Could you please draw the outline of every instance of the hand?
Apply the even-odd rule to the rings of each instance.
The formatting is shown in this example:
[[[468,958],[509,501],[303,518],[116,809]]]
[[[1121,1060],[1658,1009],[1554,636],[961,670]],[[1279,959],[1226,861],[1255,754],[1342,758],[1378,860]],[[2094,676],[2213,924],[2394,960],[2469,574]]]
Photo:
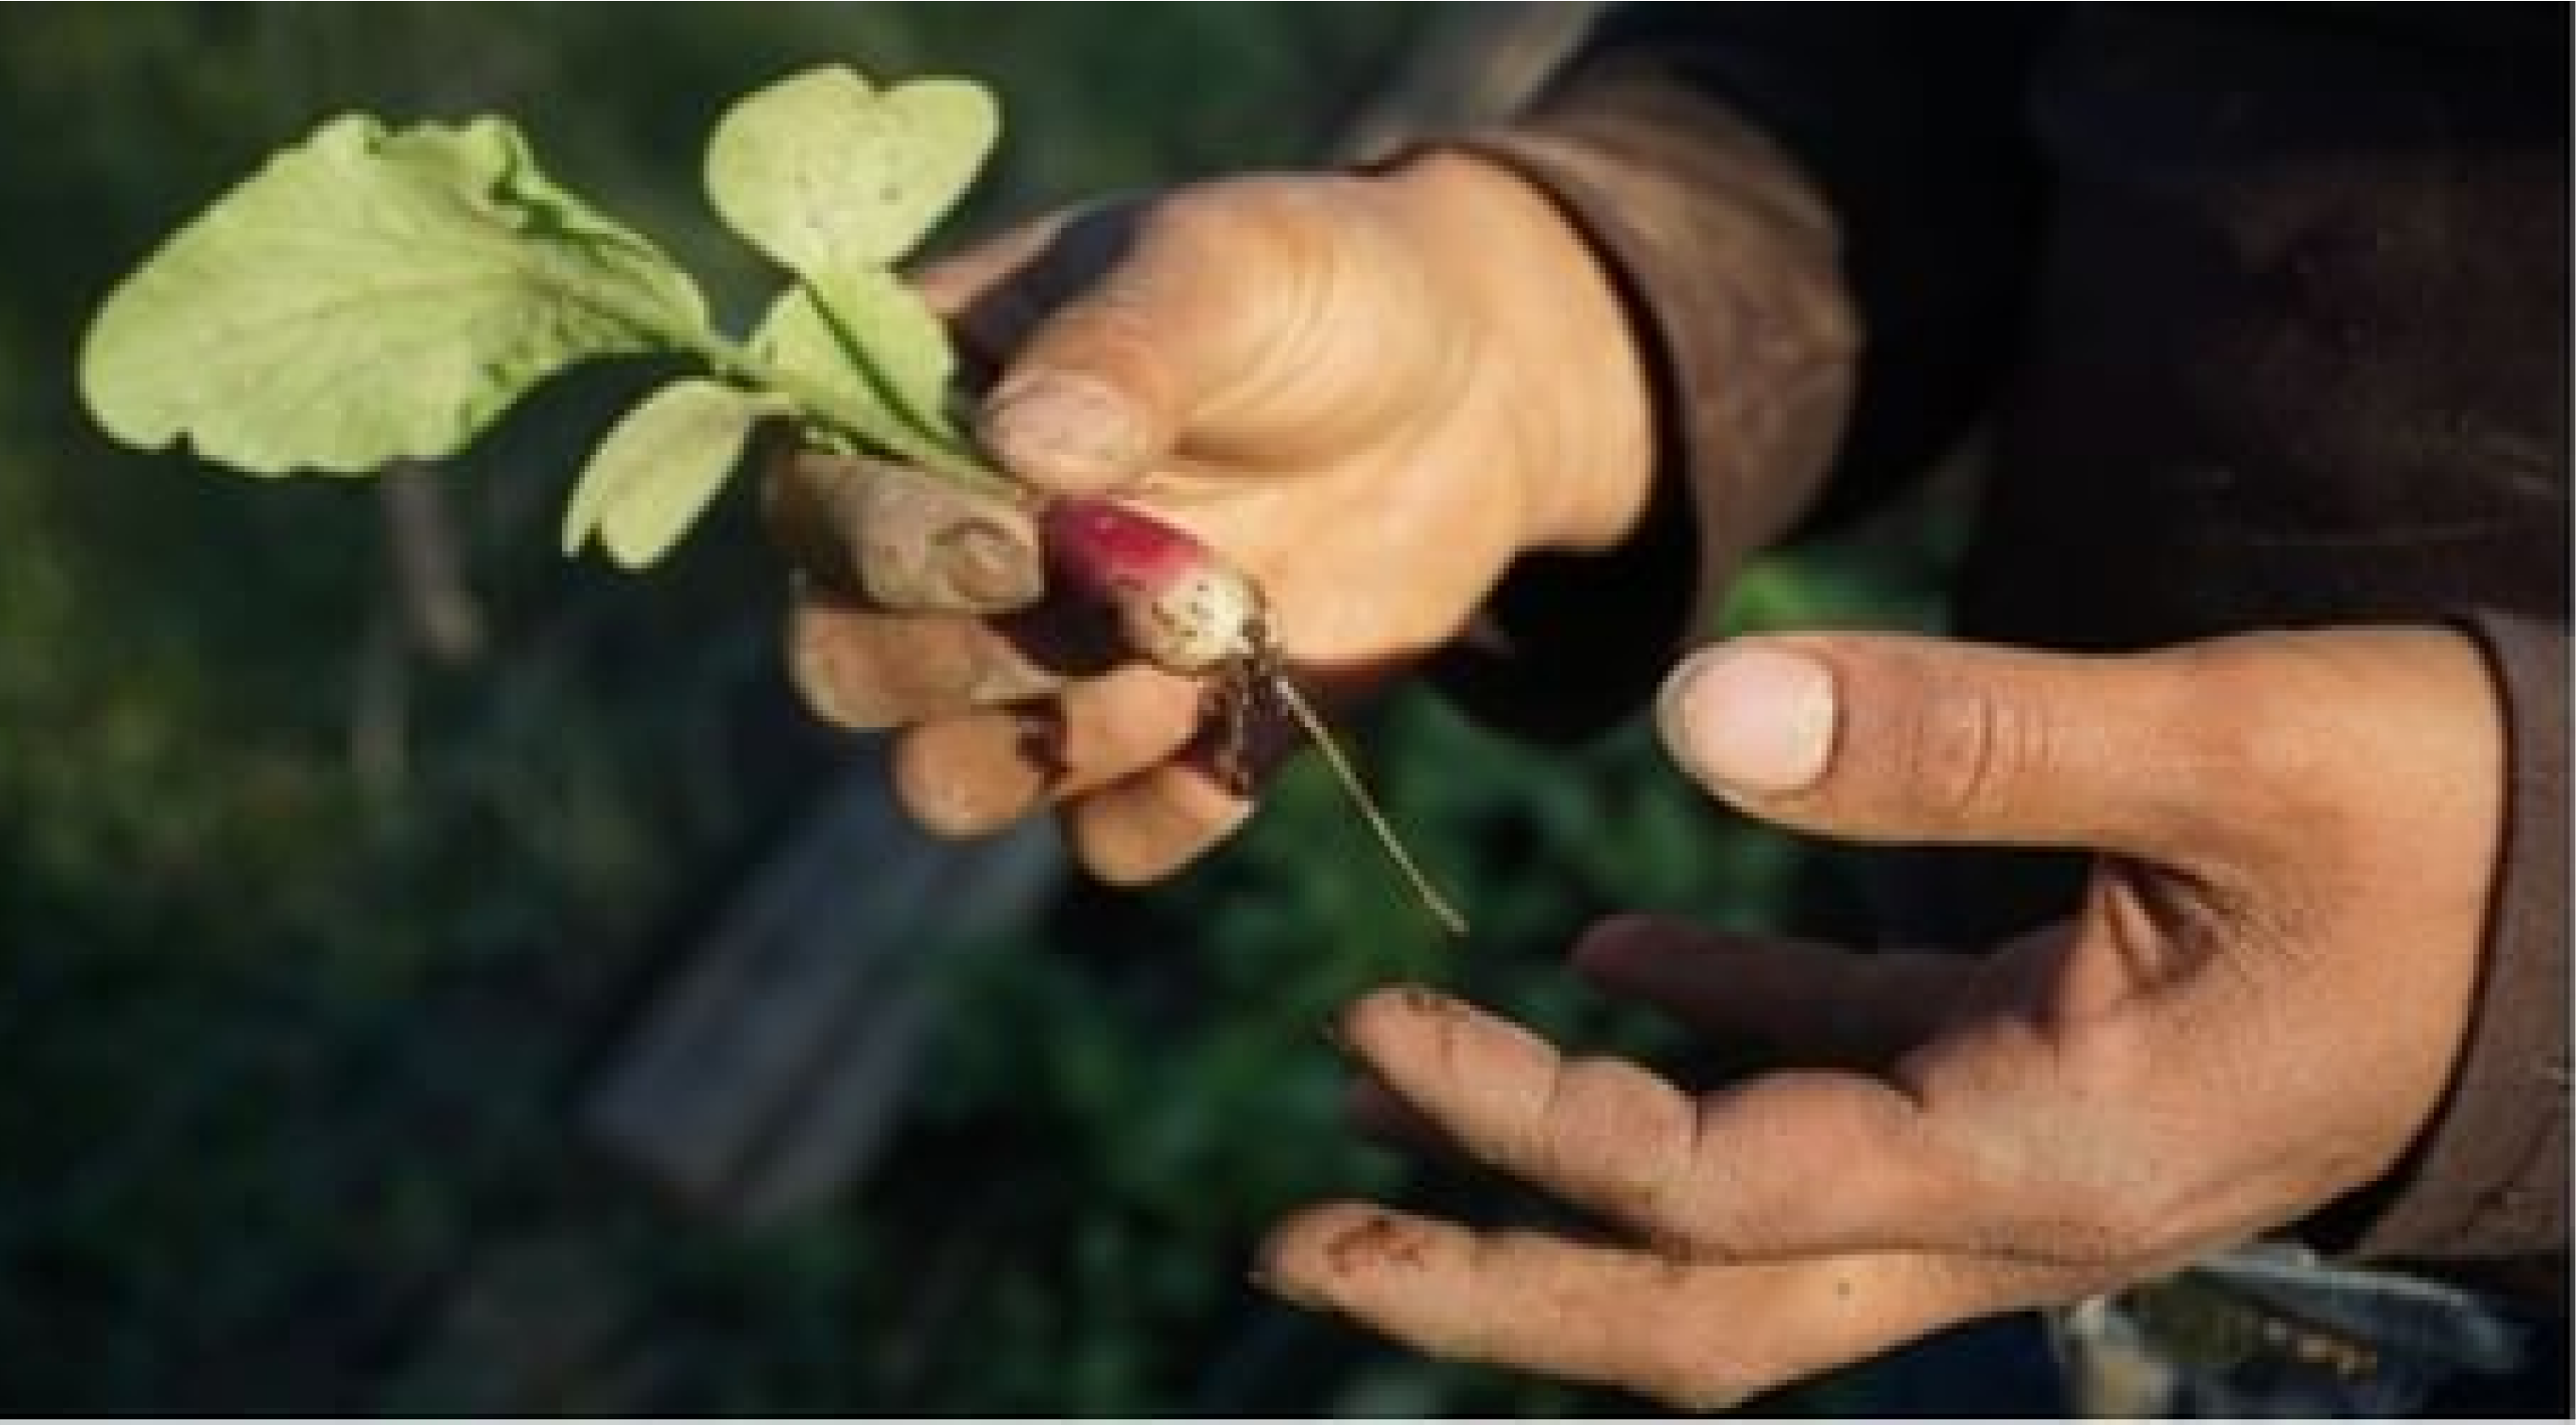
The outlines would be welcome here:
[[[1712,1406],[1880,1352],[1949,1323],[2105,1291],[2287,1223],[2391,1171],[2433,1113],[2466,1033],[2501,818],[2502,730],[2484,668],[2468,641],[2442,631],[2389,629],[2252,635],[2132,657],[2078,659],[1891,636],[1750,639],[1698,656],[1670,685],[1662,712],[1667,742],[1694,775],[1744,811],[1794,827],[1856,839],[2070,846],[2098,851],[2081,911],[1978,957],[1837,951],[1635,917],[1604,923],[1574,953],[1583,973],[1709,1034],[1768,1040],[1793,1065],[1694,1097],[1625,1061],[1567,1057],[1520,1028],[1424,990],[1381,991],[1349,1008],[1341,1035],[1364,1068],[1363,1118],[1404,1126],[1599,1216],[1618,1237],[1608,1246],[1532,1232],[1485,1232],[1355,1203],[1315,1207],[1284,1222],[1264,1249],[1261,1274],[1289,1299],[1342,1313],[1424,1350],[1622,1386],[1684,1406]]]
[[[1045,492],[1119,493],[1194,531],[1259,583],[1287,660],[1326,691],[1348,693],[1405,666],[1457,634],[1509,564],[1528,549],[1605,549],[1624,538],[1646,505],[1649,460],[1644,388],[1617,301],[1576,236],[1537,193],[1481,161],[1436,155],[1381,177],[1260,177],[1222,182],[1037,223],[922,275],[921,283],[1001,377],[980,413],[982,441],[1010,471]],[[995,831],[1052,802],[1083,862],[1113,881],[1144,881],[1174,869],[1231,829],[1248,809],[1235,789],[1189,753],[1202,726],[1201,686],[1100,655],[1043,613],[1007,614],[1031,583],[1025,517],[886,492],[919,482],[809,455],[779,466],[770,499],[784,542],[811,574],[791,619],[789,658],[810,705],[848,727],[904,727],[896,756],[898,790],[919,821],[955,835]],[[976,536],[952,544],[978,567],[961,581],[931,534],[963,520]]]

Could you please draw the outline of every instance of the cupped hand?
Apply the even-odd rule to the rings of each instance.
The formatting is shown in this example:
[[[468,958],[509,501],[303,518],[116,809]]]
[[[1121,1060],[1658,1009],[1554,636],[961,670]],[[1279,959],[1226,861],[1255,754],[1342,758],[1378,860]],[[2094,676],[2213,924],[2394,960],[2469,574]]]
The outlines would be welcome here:
[[[2053,845],[2097,852],[2081,911],[1979,956],[1849,952],[1635,916],[1604,923],[1575,950],[1581,972],[1712,1037],[1766,1041],[1791,1066],[1692,1095],[1635,1063],[1567,1054],[1508,1022],[1427,990],[1383,990],[1350,1007],[1339,1034],[1363,1069],[1363,1115],[1514,1176],[1600,1220],[1608,1240],[1480,1229],[1359,1203],[1329,1203],[1291,1217],[1264,1247],[1260,1274],[1289,1299],[1349,1316],[1425,1351],[1624,1387],[1686,1407],[1727,1403],[1974,1317],[2080,1298],[2290,1223],[2393,1170],[2434,1113],[2466,1034],[2500,829],[2503,731],[2485,668],[2467,639],[2428,628],[2257,634],[2130,657],[2073,658],[1892,636],[1781,637],[1724,644],[1684,666],[1663,700],[1667,743],[1690,772],[1744,812],[1851,840]]]
[[[1605,549],[1625,537],[1645,506],[1648,463],[1645,398],[1621,310],[1591,258],[1553,208],[1515,178],[1473,159],[1438,154],[1377,176],[1278,176],[1227,180],[1039,221],[922,274],[920,281],[994,379],[976,420],[982,444],[1009,472],[1044,494],[1112,494],[1189,529],[1258,583],[1285,661],[1328,694],[1348,694],[1410,664],[1460,632],[1511,561],[1530,549]],[[1048,805],[1061,810],[1074,851],[1097,874],[1131,883],[1175,870],[1244,817],[1243,789],[1205,757],[1206,689],[1126,658],[1061,609],[1022,606],[1037,582],[1026,514],[932,487],[913,475],[802,452],[776,464],[769,493],[774,525],[803,570],[787,643],[800,690],[817,713],[853,728],[899,728],[896,783],[918,820],[955,835],[994,832]]]

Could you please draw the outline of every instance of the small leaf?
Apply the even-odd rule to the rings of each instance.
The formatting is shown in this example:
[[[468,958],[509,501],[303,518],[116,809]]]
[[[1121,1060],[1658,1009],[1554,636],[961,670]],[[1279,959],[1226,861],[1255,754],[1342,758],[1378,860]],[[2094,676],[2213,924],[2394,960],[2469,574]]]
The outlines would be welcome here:
[[[803,379],[830,404],[821,414],[892,455],[918,458],[922,439],[959,453],[966,444],[947,412],[946,399],[955,363],[943,324],[912,287],[884,269],[861,268],[828,273],[790,289],[774,304],[751,340],[754,353]]]
[[[95,420],[116,440],[150,449],[187,437],[203,458],[251,473],[369,473],[397,459],[437,459],[458,451],[532,385],[580,359],[690,347],[708,320],[695,285],[646,241],[582,205],[539,173],[519,133],[499,119],[390,132],[371,118],[337,118],[277,157],[177,233],[111,294],[91,326],[80,357],[82,394]]]
[[[763,416],[780,412],[779,402],[713,382],[691,378],[666,385],[631,411],[610,431],[584,468],[565,511],[561,545],[566,556],[575,555],[595,530],[613,561],[632,570],[656,562],[701,515],[738,462],[751,431]]]
[[[744,97],[721,120],[706,149],[704,182],[712,202],[729,226],[784,267],[807,278],[864,266],[890,266],[909,252],[965,192],[999,134],[999,113],[987,90],[955,78],[916,80],[879,93],[846,66],[809,70]]]

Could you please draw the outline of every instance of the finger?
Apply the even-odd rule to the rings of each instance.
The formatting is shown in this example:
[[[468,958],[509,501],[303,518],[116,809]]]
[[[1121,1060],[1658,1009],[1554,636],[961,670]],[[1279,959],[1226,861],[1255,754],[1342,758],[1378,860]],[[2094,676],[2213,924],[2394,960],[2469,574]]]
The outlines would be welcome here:
[[[1040,701],[935,718],[902,729],[893,743],[890,780],[898,802],[919,826],[937,835],[961,839],[993,835],[1013,825],[1044,803],[1060,733],[1051,703]]]
[[[1194,408],[1263,363],[1268,342],[1242,287],[1248,226],[1222,202],[1184,196],[1140,208],[1116,208],[1070,221],[1024,269],[1021,280],[989,292],[987,305],[1018,308],[991,321],[1018,319],[1035,305],[1046,311],[1022,335],[983,414],[980,435],[1008,469],[1041,488],[1071,494],[1103,492],[1133,482],[1169,458]]]
[[[1434,1357],[1503,1365],[1623,1388],[1687,1410],[1715,1409],[1824,1369],[1863,1359],[1955,1322],[2078,1292],[2070,1274],[1972,1258],[1902,1254],[1854,1255],[1755,1265],[1684,1264],[1641,1250],[1584,1244],[1526,1231],[1485,1232],[1359,1203],[1332,1203],[1301,1211],[1275,1228],[1257,1257],[1256,1279],[1298,1305],[1340,1313]]]
[[[789,674],[803,703],[820,718],[854,730],[876,730],[977,707],[1020,701],[1059,687],[1061,672],[1040,663],[1029,644],[984,621],[963,616],[890,614],[809,587],[791,600],[784,643]]]
[[[1949,1247],[1979,1240],[1986,1205],[1967,1192],[1974,1183],[1915,1102],[1886,1082],[1858,1075],[1797,1071],[1766,1074],[1696,1100],[1637,1064],[1613,1058],[1567,1058],[1528,1030],[1431,991],[1407,988],[1371,993],[1348,1008],[1339,1027],[1351,1050],[1388,1089],[1472,1158],[1655,1240],[1697,1254],[1772,1259],[1819,1251]]]
[[[1380,1146],[1455,1167],[1471,1166],[1471,1160],[1429,1119],[1418,1112],[1376,1078],[1364,1072],[1352,1079],[1345,1091],[1344,1108],[1347,1121],[1357,1134]]]
[[[930,830],[972,837],[1001,830],[1052,800],[1081,795],[1132,776],[1181,752],[1197,734],[1204,694],[1197,685],[1150,668],[1133,665],[1064,686],[1052,700],[1039,704],[990,709],[931,721],[907,731],[895,747],[895,788],[909,811]]]
[[[1732,935],[1670,917],[1639,915],[1608,919],[1591,928],[1572,952],[1579,972],[1608,990],[1652,1003],[1685,1026],[1715,1040],[1750,1038],[1808,1065],[1879,1069],[1932,1036],[1977,968],[1977,962],[1960,955],[1891,951],[1861,952],[1776,938]]]
[[[991,614],[1022,608],[1039,598],[1045,581],[1037,534],[1029,514],[1011,502],[951,479],[897,464],[795,446],[772,457],[763,486],[764,512],[773,540],[823,587],[862,597],[879,608],[897,612]]]
[[[1713,791],[1766,820],[1858,839],[2033,845],[2115,850],[2161,859],[2193,854],[2217,828],[2206,811],[2213,785],[2242,770],[2229,767],[2228,709],[2185,675],[2186,662],[2155,656],[2078,658],[1918,637],[1855,635],[1743,638],[1696,654],[1669,681],[1658,706],[1664,739],[1679,762]]]
[[[1098,878],[1115,885],[1142,885],[1175,873],[1235,832],[1249,817],[1253,804],[1216,781],[1209,771],[1189,760],[1172,760],[1067,803],[1063,818],[1068,841],[1079,862]]]

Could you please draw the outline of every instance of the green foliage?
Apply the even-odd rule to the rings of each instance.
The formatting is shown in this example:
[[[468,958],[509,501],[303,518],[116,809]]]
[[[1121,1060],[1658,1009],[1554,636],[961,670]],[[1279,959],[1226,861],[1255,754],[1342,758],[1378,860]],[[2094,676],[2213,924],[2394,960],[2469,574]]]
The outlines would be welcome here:
[[[728,111],[708,140],[703,177],[711,202],[732,229],[798,279],[753,339],[753,357],[798,378],[797,389],[830,431],[937,470],[974,475],[982,465],[949,417],[949,380],[955,365],[943,325],[893,269],[960,200],[1001,132],[998,108],[981,86],[955,79],[920,79],[880,92],[844,66],[797,74],[745,97]]]
[[[979,86],[951,79],[918,80],[880,92],[846,68],[826,68],[791,77],[747,98],[728,112],[708,139],[704,182],[713,205],[735,231],[787,270],[810,279],[851,266],[885,269],[908,255],[966,191],[1000,133],[999,113],[990,95]]]
[[[750,340],[753,355],[777,370],[796,372],[814,383],[808,400],[841,414],[842,425],[863,430],[898,431],[923,448],[921,462],[933,468],[975,468],[977,463],[946,409],[955,362],[942,323],[907,282],[885,269],[852,268],[814,273],[780,296]],[[815,438],[830,439],[828,429]]]
[[[395,133],[363,115],[334,119],[192,221],[106,301],[81,355],[83,393],[104,430],[125,443],[153,449],[188,436],[199,457],[264,476],[304,469],[368,475],[395,461],[449,457],[536,382],[578,360],[667,348],[707,319],[696,287],[650,245],[545,181],[517,130],[495,119],[455,128],[429,124]]]
[[[575,555],[596,530],[612,559],[627,568],[640,568],[657,561],[696,520],[738,462],[755,426],[763,417],[793,412],[785,402],[704,380],[690,379],[667,384],[625,415],[591,455],[566,506],[561,535],[563,553]]]
[[[653,245],[544,176],[516,126],[488,116],[458,129],[428,123],[393,132],[362,114],[335,118],[195,218],[107,299],[83,347],[82,388],[93,415],[112,437],[150,450],[187,436],[200,458],[264,476],[309,469],[348,475],[452,457],[538,382],[579,362],[630,354],[692,358],[733,387],[698,380],[667,387],[615,428],[585,469],[562,521],[564,553],[575,554],[596,527],[614,560],[632,569],[657,561],[710,503],[761,418],[797,415],[823,439],[970,475],[979,465],[946,414],[952,360],[943,326],[890,270],[961,197],[999,133],[990,95],[964,80],[920,80],[880,94],[844,66],[796,75],[742,99],[715,128],[704,166],[710,200],[737,232],[800,278],[746,351],[714,328],[696,284]]]
[[[289,135],[343,112],[518,115],[564,183],[660,238],[726,329],[760,329],[782,285],[769,262],[721,228],[680,163],[738,94],[815,65],[984,76],[1011,103],[1013,137],[944,231],[962,235],[1104,191],[1312,158],[1438,7],[1382,6],[416,6],[11,6],[0,14],[0,181],[10,301],[0,303],[0,1093],[0,1397],[26,1414],[1207,1415],[1636,1413],[1636,1403],[1426,1361],[1269,1303],[1240,1274],[1272,1214],[1322,1194],[1369,1193],[1491,1219],[1526,1206],[1349,1141],[1322,1019],[1351,995],[1396,978],[1430,979],[1587,1046],[1664,1054],[1674,1038],[1567,977],[1560,949],[1593,913],[1634,903],[1751,925],[1792,921],[1838,889],[1816,859],[1693,796],[1640,725],[1565,753],[1503,742],[1415,694],[1377,711],[1352,737],[1373,785],[1477,928],[1463,950],[1437,937],[1371,849],[1320,766],[1299,764],[1225,853],[1164,887],[1114,895],[1074,886],[1043,921],[999,944],[929,948],[955,975],[917,1101],[879,1169],[832,1210],[754,1233],[721,1229],[592,1161],[566,1120],[622,1009],[851,752],[796,712],[777,664],[778,565],[731,487],[648,582],[553,557],[562,482],[619,414],[678,373],[619,362],[565,371],[416,485],[441,499],[485,636],[474,656],[431,653],[394,578],[385,504],[325,481],[214,482],[179,451],[139,452],[99,439],[70,379],[83,323],[128,266]],[[1915,623],[1931,547],[1909,536],[1776,561],[1754,571],[1729,622]]]

